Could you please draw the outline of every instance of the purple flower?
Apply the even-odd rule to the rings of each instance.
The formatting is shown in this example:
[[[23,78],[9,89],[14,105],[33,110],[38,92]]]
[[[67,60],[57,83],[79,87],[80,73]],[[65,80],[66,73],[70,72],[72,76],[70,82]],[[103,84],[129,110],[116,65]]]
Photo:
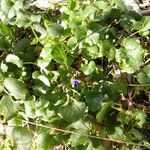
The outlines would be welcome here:
[[[80,83],[80,80],[75,79],[71,79],[71,83],[73,89],[74,88]]]

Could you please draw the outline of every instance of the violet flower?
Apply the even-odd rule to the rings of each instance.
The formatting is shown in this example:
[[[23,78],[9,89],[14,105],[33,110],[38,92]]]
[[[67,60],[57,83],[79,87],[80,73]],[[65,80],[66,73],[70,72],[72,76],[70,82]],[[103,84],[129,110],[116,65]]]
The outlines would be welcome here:
[[[71,79],[71,83],[73,89],[74,88],[80,83],[80,80],[75,79]]]

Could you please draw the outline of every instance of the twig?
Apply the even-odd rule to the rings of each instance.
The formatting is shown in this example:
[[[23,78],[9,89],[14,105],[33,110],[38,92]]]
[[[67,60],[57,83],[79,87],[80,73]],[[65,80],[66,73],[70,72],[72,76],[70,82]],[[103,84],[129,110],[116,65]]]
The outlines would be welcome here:
[[[148,64],[150,61],[150,57],[149,59],[145,61],[144,65]]]
[[[31,29],[37,41],[39,41],[39,39],[35,31],[31,25]]]
[[[136,143],[124,141],[122,140],[117,140],[108,138],[104,138],[92,135],[86,135],[88,134],[83,135],[83,134],[72,131],[62,129],[48,126],[46,125],[39,124],[32,122],[24,120],[17,118],[15,119],[21,120],[26,123],[31,124],[36,126],[45,128],[50,129],[56,131],[62,132],[70,134],[73,134],[81,136],[85,136],[91,138],[102,140],[113,142],[123,144],[132,145],[144,147],[149,147],[149,143],[146,144],[148,145]]]
[[[143,87],[141,86],[146,87],[150,86],[150,84],[126,84],[127,86],[138,87]]]

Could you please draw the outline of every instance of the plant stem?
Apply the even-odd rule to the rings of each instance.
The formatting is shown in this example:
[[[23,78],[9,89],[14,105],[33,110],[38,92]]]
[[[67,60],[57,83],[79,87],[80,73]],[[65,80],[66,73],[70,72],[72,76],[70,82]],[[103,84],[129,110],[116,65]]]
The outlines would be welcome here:
[[[39,39],[35,31],[31,25],[31,29],[37,41],[39,41]]]
[[[150,86],[150,84],[125,84],[128,86],[137,87],[135,86],[139,87],[143,87],[142,86],[146,87]]]
[[[77,132],[66,130],[58,128],[52,127],[45,125],[39,124],[32,122],[24,120],[17,118],[15,119],[21,120],[26,123],[31,124],[36,126],[45,128],[60,132],[64,132],[65,133],[77,135],[81,136],[85,136],[90,138],[102,140],[113,142],[118,143],[130,145],[141,146],[145,147],[149,147],[149,143],[148,142],[145,146],[145,144],[141,144],[132,142],[129,142],[121,140],[117,140],[108,138],[104,138],[92,135],[85,134],[85,135],[82,134]]]

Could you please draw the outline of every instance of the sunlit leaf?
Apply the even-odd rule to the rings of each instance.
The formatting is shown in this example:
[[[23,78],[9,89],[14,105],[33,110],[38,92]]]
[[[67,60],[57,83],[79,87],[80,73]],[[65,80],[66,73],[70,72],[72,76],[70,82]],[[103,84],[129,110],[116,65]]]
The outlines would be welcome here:
[[[141,32],[146,31],[150,29],[150,16],[146,16],[144,17],[134,25],[134,26],[136,30],[141,30],[138,32]]]
[[[32,135],[30,131],[24,127],[18,126],[14,127],[11,127],[9,132],[9,136],[8,134],[10,140],[12,140],[16,149],[21,150],[31,150],[32,146]]]
[[[110,135],[110,137],[116,140],[121,140],[125,139],[125,135],[122,128],[118,126],[116,127],[115,128],[113,134]]]
[[[85,38],[86,38],[87,32],[87,27],[85,26],[78,26],[76,29],[75,34],[75,38],[76,36],[77,40],[81,40]]]
[[[119,50],[117,50],[116,54],[116,58],[119,63],[120,68],[124,71],[128,73],[132,73],[136,72],[139,68],[144,57],[145,50],[144,52],[144,50],[141,46],[135,39],[131,38],[125,38],[122,42],[122,44],[123,48],[122,46]]]
[[[64,46],[59,44],[60,45],[58,45],[55,47],[53,49],[51,53],[54,60],[59,63],[62,64],[66,65],[67,64],[67,60],[65,52],[65,47]]]
[[[19,110],[19,104],[15,103],[11,97],[9,96],[3,96],[0,102],[0,113],[3,117],[4,115],[4,119],[8,120],[12,118],[13,116],[14,118],[14,114],[15,116]]]
[[[72,47],[76,45],[77,43],[77,39],[75,37],[71,37],[67,42],[67,45],[70,47]]]
[[[94,18],[94,14],[96,10],[96,8],[92,6],[87,6],[84,10],[81,17],[82,19],[83,20],[84,20],[88,17],[92,16],[92,18]]]
[[[6,36],[12,36],[11,29],[8,24],[6,24],[2,22],[0,22],[0,33],[5,35]]]
[[[78,3],[78,1],[76,0],[69,0],[68,3],[68,9],[73,10],[74,10]]]
[[[36,148],[39,149],[43,150],[48,149],[52,149],[55,143],[55,139],[54,139],[53,135],[51,135],[46,131],[39,131],[39,132],[36,136],[35,138]]]
[[[85,75],[90,75],[96,68],[95,62],[94,61],[90,61],[89,64],[85,64],[84,66],[83,63],[81,67],[83,72]]]
[[[145,112],[139,109],[134,109],[133,112],[133,116],[135,119],[135,124],[138,128],[142,128],[142,127],[146,121],[146,116]]]
[[[8,91],[10,95],[15,97],[15,99],[20,99],[25,100],[26,96],[28,92],[25,85],[24,84],[24,83],[14,78],[5,78],[4,82],[4,86]]]
[[[34,118],[32,119],[36,118],[36,112],[35,114],[36,110],[35,101],[31,100],[33,101],[26,101],[24,105],[25,105],[25,111],[26,115],[30,118]]]
[[[29,17],[29,16],[27,12],[18,11],[17,14],[16,21],[16,25],[19,27],[29,27],[31,23]]]
[[[12,63],[18,66],[19,68],[23,66],[23,61],[17,56],[12,54],[8,54],[10,55],[7,55],[6,60],[6,62]]]
[[[1,0],[0,6],[1,4],[1,10],[6,13],[7,13],[13,4],[10,0]]]
[[[44,75],[40,74],[40,72],[36,71],[38,72],[34,72],[32,75],[34,79],[38,79],[45,84],[45,85],[50,86],[50,82],[48,78]]]

